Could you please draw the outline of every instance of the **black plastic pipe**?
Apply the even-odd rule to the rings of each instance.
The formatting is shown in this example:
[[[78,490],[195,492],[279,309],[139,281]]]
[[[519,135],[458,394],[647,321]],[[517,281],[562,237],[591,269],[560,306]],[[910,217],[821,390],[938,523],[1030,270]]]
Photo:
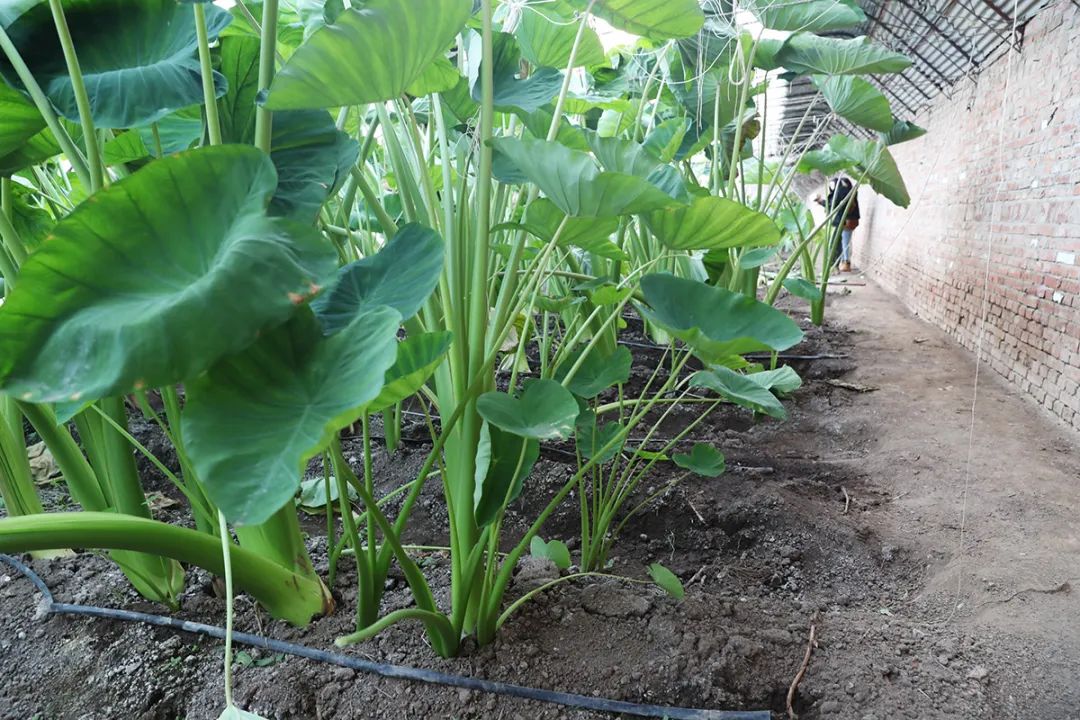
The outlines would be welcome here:
[[[600,712],[677,720],[771,720],[769,711],[722,711],[649,705],[539,689],[415,668],[380,663],[242,632],[232,632],[233,642],[269,651],[291,655],[385,677],[416,681],[538,701]],[[170,628],[223,640],[226,633],[225,628],[162,616],[124,610],[55,602],[51,592],[42,579],[21,561],[8,555],[0,554],[0,559],[31,581],[43,596],[45,613],[59,615],[79,615],[134,622]]]

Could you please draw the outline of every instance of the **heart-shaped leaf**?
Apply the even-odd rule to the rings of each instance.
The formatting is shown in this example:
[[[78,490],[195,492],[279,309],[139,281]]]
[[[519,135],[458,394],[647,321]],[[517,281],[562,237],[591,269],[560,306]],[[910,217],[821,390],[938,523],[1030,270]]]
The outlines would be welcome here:
[[[676,117],[662,122],[647,135],[642,147],[664,163],[683,158],[679,156],[679,150],[686,135],[692,124],[691,119],[684,117]]]
[[[617,29],[654,40],[660,41],[675,38],[692,36],[702,29],[705,18],[697,0],[594,0],[561,0],[561,4],[582,12],[591,9],[592,13],[608,22]]]
[[[831,138],[828,144],[829,150],[855,164],[855,172],[865,175],[874,190],[898,206],[906,208],[910,203],[910,198],[903,179],[891,154],[883,141],[854,140],[844,135],[838,135]]]
[[[867,21],[866,15],[858,5],[851,0],[801,0],[778,2],[767,0],[751,0],[744,6],[756,15],[763,26],[772,30],[789,31],[825,32],[840,30],[858,25]]]
[[[257,524],[266,521],[295,495],[306,462],[327,447],[335,432],[357,421],[382,389],[385,375],[395,360],[400,316],[393,308],[379,307],[362,312],[336,334],[325,338],[313,313],[304,307],[288,322],[264,334],[253,346],[214,365],[208,372],[187,384],[187,400],[183,420],[183,432],[193,464],[209,496],[232,523]]]
[[[441,362],[450,345],[452,335],[448,332],[430,332],[408,337],[397,345],[396,361],[386,373],[383,387],[377,398],[365,408],[368,413],[380,412],[411,396],[419,391]]]
[[[278,187],[270,206],[271,213],[295,219],[307,223],[312,223],[326,199],[336,191],[356,161],[359,150],[358,143],[336,128],[333,119],[328,112],[320,110],[305,111],[286,111],[273,114],[271,156],[278,174]]]
[[[744,376],[752,381],[765,388],[773,391],[781,395],[785,395],[795,391],[802,386],[802,380],[792,367],[785,366],[774,370],[757,372]]]
[[[616,384],[625,383],[629,379],[633,360],[631,352],[627,347],[620,345],[611,354],[605,354],[595,347],[581,360],[586,347],[577,348],[561,363],[554,373],[555,379],[561,383],[573,367],[578,366],[575,374],[566,386],[572,393],[584,399],[594,398],[606,389]]]
[[[692,448],[690,453],[677,453],[673,455],[673,461],[677,466],[695,473],[704,477],[717,477],[723,474],[726,468],[725,457],[711,445],[704,443],[696,443]]]
[[[546,542],[538,536],[534,536],[530,543],[530,554],[535,557],[549,559],[558,568],[562,570],[568,569],[571,564],[571,557],[568,547],[561,541],[557,540],[553,540]]]
[[[911,65],[911,60],[904,55],[875,44],[865,37],[846,39],[820,36],[812,33],[800,32],[788,38],[777,54],[777,61],[787,70],[801,74],[820,74],[827,75],[899,73]]]
[[[700,371],[691,376],[691,385],[695,387],[703,387],[713,390],[726,400],[759,413],[782,419],[786,418],[787,412],[776,396],[765,387],[751,379],[753,375],[745,375],[723,366],[715,365],[708,370]]]
[[[336,255],[314,231],[286,220],[266,217],[266,206],[276,187],[275,172],[268,156],[251,147],[217,145],[158,160],[92,196],[54,227],[52,236],[22,265],[18,286],[0,310],[0,389],[32,402],[81,401],[177,382],[194,376],[221,357],[247,347],[262,329],[282,322],[332,274]]]
[[[491,58],[493,79],[493,98],[495,107],[506,112],[519,111],[530,113],[538,110],[551,102],[560,91],[563,81],[563,75],[559,70],[549,67],[540,67],[526,77],[519,78],[521,66],[521,54],[513,35],[499,32],[494,34],[492,52],[490,56],[483,52],[481,36],[475,32],[470,35],[470,58],[484,58],[483,62],[471,62],[468,68],[472,99],[480,103],[481,97],[480,77],[482,64]]]
[[[820,302],[822,297],[821,290],[817,286],[803,278],[798,278],[791,277],[784,279],[782,285],[786,289],[793,295],[807,300],[811,302]]]
[[[541,440],[569,437],[574,429],[574,423],[579,411],[577,402],[571,393],[554,380],[542,379],[527,383],[520,397],[516,398],[501,392],[489,392],[481,395],[477,402],[477,409],[481,417],[497,428],[526,438]]]
[[[101,128],[125,128],[151,123],[178,109],[203,103],[203,94],[194,17],[190,8],[172,0],[67,0],[64,9],[89,100],[93,122]],[[25,12],[6,29],[35,78],[58,111],[69,120],[79,121],[74,91],[49,5],[42,2]],[[231,15],[210,3],[204,8],[211,41],[230,23]],[[0,72],[14,85],[17,81],[13,69],[0,62]],[[215,72],[218,95],[225,91],[225,79]]]
[[[568,216],[607,217],[651,211],[676,204],[672,197],[645,179],[636,176],[599,170],[590,156],[585,153],[572,150],[556,142],[548,142],[525,136],[519,138],[500,137],[491,141],[497,153],[523,177],[536,184],[553,203]],[[509,182],[520,181],[516,178],[510,178]]]
[[[416,314],[436,285],[443,266],[444,243],[434,230],[418,224],[407,224],[378,252],[341,268],[332,286],[311,304],[327,334],[331,334],[350,322],[356,314],[368,308],[383,305],[393,307],[407,320]]]
[[[539,4],[522,5],[522,14],[515,34],[524,56],[535,66],[565,69],[569,61],[579,27],[573,18],[562,15],[552,9]],[[575,67],[596,65],[605,62],[605,50],[595,30],[587,26],[584,30],[575,58]]]
[[[926,130],[912,122],[895,118],[891,128],[886,132],[880,134],[881,138],[886,145],[893,145],[915,139],[926,134]]]
[[[622,137],[606,137],[594,132],[587,132],[586,136],[589,146],[606,171],[639,177],[681,202],[688,202],[689,198],[685,182],[680,174],[674,167],[660,162],[641,144]]]
[[[884,132],[891,130],[893,126],[893,118],[889,101],[880,91],[867,81],[860,77],[848,75],[840,76],[814,76],[812,80],[835,113],[857,125]]]
[[[685,595],[685,591],[681,582],[672,572],[662,565],[658,563],[654,563],[649,566],[649,572],[650,576],[655,583],[666,592],[678,600],[684,599]]]
[[[827,147],[818,150],[808,151],[801,157],[797,166],[798,172],[808,174],[816,170],[825,175],[831,175],[850,168],[855,164],[852,160],[838,154]]]
[[[328,504],[331,511],[336,512],[339,498],[339,491],[334,477],[330,476],[329,491],[329,497],[327,493],[327,484],[323,476],[303,480],[300,485],[300,494],[296,501],[296,505],[306,513],[314,515],[325,515]],[[350,500],[358,500],[358,495],[352,486],[347,486],[347,494]]]
[[[628,256],[610,239],[618,229],[619,222],[616,217],[569,217],[547,198],[538,198],[529,205],[526,215],[525,225],[527,229],[541,239],[547,241],[551,241],[562,224],[562,230],[556,241],[559,247],[577,247],[605,258],[623,261]]]
[[[477,525],[484,528],[499,517],[500,511],[520,495],[525,480],[539,456],[539,444],[536,440],[505,432],[485,422],[481,431],[481,438],[477,451],[474,491],[474,512]]]
[[[804,335],[796,323],[784,313],[755,299],[696,281],[665,274],[654,274],[643,277],[642,288],[648,307],[639,308],[644,316],[686,343],[701,357],[711,363],[731,355],[768,350],[784,350],[800,342]]]
[[[724,198],[709,196],[694,199],[691,205],[657,210],[647,216],[649,228],[664,245],[675,250],[705,250],[774,245],[780,241],[780,231],[769,216],[750,209],[738,202]]]
[[[370,0],[362,5],[343,11],[333,24],[321,27],[292,55],[275,77],[265,103],[272,110],[328,108],[371,103],[394,99],[402,95],[432,61],[443,55],[472,12],[472,0]]]
[[[763,265],[779,252],[779,247],[765,247],[748,250],[742,253],[739,259],[739,265],[740,269],[749,269],[759,267]]]

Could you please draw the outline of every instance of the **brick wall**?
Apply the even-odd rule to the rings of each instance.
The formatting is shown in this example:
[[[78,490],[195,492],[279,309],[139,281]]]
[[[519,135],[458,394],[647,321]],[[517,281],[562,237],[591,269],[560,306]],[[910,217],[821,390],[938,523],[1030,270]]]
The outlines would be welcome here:
[[[1007,59],[983,69],[975,81],[962,81],[917,119],[929,135],[891,148],[913,199],[906,211],[864,190],[860,197],[864,220],[855,238],[855,262],[917,314],[945,330],[967,348],[976,348],[983,309],[987,249],[991,247],[988,292],[988,319],[983,338],[983,362],[1067,424],[1080,430],[1080,9],[1064,1],[1039,13],[1027,26],[1021,54],[1014,54],[1006,98]]]

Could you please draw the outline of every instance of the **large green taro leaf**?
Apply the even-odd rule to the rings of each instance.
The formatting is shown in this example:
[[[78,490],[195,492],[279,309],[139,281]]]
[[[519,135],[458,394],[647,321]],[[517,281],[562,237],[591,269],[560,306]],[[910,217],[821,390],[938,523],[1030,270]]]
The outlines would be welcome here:
[[[566,68],[579,30],[579,23],[542,4],[527,4],[522,7],[521,18],[515,33],[523,55],[534,65],[540,67]],[[605,50],[598,35],[592,27],[588,26],[584,29],[575,60],[575,67],[597,65],[605,61]]]
[[[207,373],[188,383],[182,430],[195,468],[210,497],[232,523],[257,524],[268,519],[296,494],[306,461],[326,448],[336,432],[356,421],[383,387],[385,374],[395,360],[400,315],[390,307],[376,307],[363,312],[337,334],[324,338],[317,320],[308,308],[301,308],[290,321],[267,332],[252,346],[215,364]]]
[[[764,27],[775,30],[790,31],[828,32],[851,27],[866,22],[867,17],[860,7],[851,0],[786,0],[779,2],[775,0],[751,0],[744,6],[756,16]]]
[[[481,395],[477,402],[477,409],[482,418],[495,427],[518,436],[540,440],[568,437],[574,430],[575,420],[579,413],[579,406],[573,395],[555,380],[542,379],[526,383],[523,392],[517,398],[502,392],[489,392]]]
[[[472,2],[468,0],[371,0],[358,7],[353,7],[341,13],[334,24],[321,27],[295,52],[273,80],[265,106],[271,110],[327,108],[384,101],[401,96],[431,62],[443,54],[472,12]]]
[[[788,70],[797,73],[835,75],[873,73],[899,73],[911,65],[911,60],[904,55],[875,44],[865,37],[846,39],[819,36],[811,33],[798,33],[788,38],[776,56],[777,61]]]
[[[662,40],[692,36],[702,28],[705,18],[697,0],[595,0],[561,0],[556,7],[569,7],[579,11],[586,11],[591,5],[592,13],[608,22],[615,28],[653,40]]]
[[[444,244],[438,233],[428,227],[414,223],[406,225],[378,252],[341,268],[333,285],[313,302],[312,306],[327,334],[336,332],[351,322],[353,317],[367,308],[385,305],[396,309],[404,319],[409,319],[417,313],[436,285],[443,266]]]
[[[700,282],[665,274],[654,274],[643,277],[641,285],[647,306],[639,309],[646,318],[686,343],[706,362],[717,362],[730,356],[754,351],[785,350],[801,341],[803,334],[796,323],[784,313],[753,298]]]
[[[681,202],[688,202],[689,198],[685,181],[675,167],[659,161],[641,144],[631,140],[619,137],[603,137],[594,132],[587,132],[586,137],[590,148],[604,169],[611,172],[636,176],[644,179],[673,198]]]
[[[357,159],[359,147],[357,142],[338,129],[329,113],[323,110],[285,111],[273,114],[271,156],[278,174],[278,186],[270,207],[271,214],[292,218],[305,223],[312,223],[326,200],[340,185]]]
[[[853,166],[853,161],[832,151],[827,147],[806,152],[799,160],[797,167],[798,172],[808,174],[816,170],[826,175],[832,175]]]
[[[649,228],[664,245],[676,250],[723,249],[737,247],[755,247],[772,245],[780,241],[780,231],[771,218],[764,214],[750,209],[738,202],[724,198],[709,196],[695,199],[691,205],[657,210],[647,216]]]
[[[513,35],[499,32],[494,34],[491,58],[493,82],[493,100],[496,108],[503,111],[532,113],[547,105],[558,95],[563,82],[563,75],[558,69],[540,66],[525,78],[518,78],[521,68],[521,53]],[[469,62],[468,71],[472,99],[478,103],[482,100],[480,77],[482,73],[481,65],[487,62],[487,56],[483,53],[481,35],[471,32],[469,52],[471,58],[484,58],[483,62]]]
[[[526,212],[525,227],[542,240],[550,242],[554,238],[561,224],[562,229],[555,241],[561,247],[573,246],[606,258],[622,261],[628,257],[611,239],[617,230],[619,222],[617,218],[568,217],[553,203],[546,198],[539,198],[530,204]]]
[[[223,356],[248,346],[262,329],[282,322],[333,274],[336,254],[314,231],[287,220],[268,218],[265,210],[277,184],[272,164],[263,152],[247,146],[207,147],[158,160],[90,197],[61,222],[21,268],[18,285],[0,311],[0,390],[34,402],[83,401],[188,379]]]
[[[203,95],[194,17],[190,7],[171,0],[65,0],[64,8],[87,91],[94,123],[103,128],[124,128],[151,123],[180,108],[202,103]],[[18,18],[7,31],[40,85],[59,112],[70,120],[79,120],[74,91],[48,3],[42,2]],[[231,22],[229,13],[208,3],[205,10],[209,35],[212,39]],[[17,81],[11,67],[0,62],[0,72],[13,84]],[[219,95],[225,91],[225,79],[215,72],[215,82]]]
[[[340,183],[358,155],[358,144],[337,128],[330,114],[321,110],[283,111],[274,114],[272,126],[271,156],[279,177],[278,188],[271,205],[272,214],[290,217],[306,223],[312,222],[321,206]],[[228,36],[221,40],[221,71],[228,81],[228,90],[218,101],[219,115],[223,138],[226,142],[251,143],[254,138],[255,115],[258,86],[259,39],[245,36]]]
[[[910,202],[910,197],[894,159],[882,140],[856,140],[844,135],[836,135],[830,139],[827,149],[855,164],[854,174],[862,174],[868,179],[873,189],[900,207],[907,207]]]
[[[646,179],[625,173],[601,171],[588,154],[570,149],[556,142],[548,142],[525,136],[519,138],[498,137],[492,141],[497,154],[518,174],[505,179],[518,182],[523,177],[535,183],[554,204],[568,216],[607,217],[651,211],[676,204],[676,200]]]
[[[28,140],[45,128],[45,121],[32,103],[27,100],[20,92],[0,82],[0,156],[5,156],[22,148]]]
[[[869,82],[858,76],[844,75],[846,76],[814,76],[813,81],[835,113],[860,126],[884,132],[891,130],[893,126],[893,116],[888,99]]]

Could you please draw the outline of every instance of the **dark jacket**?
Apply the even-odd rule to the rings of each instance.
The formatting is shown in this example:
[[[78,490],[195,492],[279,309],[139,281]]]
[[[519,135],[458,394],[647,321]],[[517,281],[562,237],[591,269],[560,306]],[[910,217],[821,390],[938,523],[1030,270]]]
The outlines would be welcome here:
[[[842,179],[833,183],[829,190],[826,203],[826,207],[830,214],[836,209],[836,214],[832,216],[830,221],[833,226],[839,226],[846,220],[860,220],[860,214],[857,194],[851,200],[851,205],[845,217],[843,211],[847,205],[849,197],[853,190],[853,185],[850,180]]]

